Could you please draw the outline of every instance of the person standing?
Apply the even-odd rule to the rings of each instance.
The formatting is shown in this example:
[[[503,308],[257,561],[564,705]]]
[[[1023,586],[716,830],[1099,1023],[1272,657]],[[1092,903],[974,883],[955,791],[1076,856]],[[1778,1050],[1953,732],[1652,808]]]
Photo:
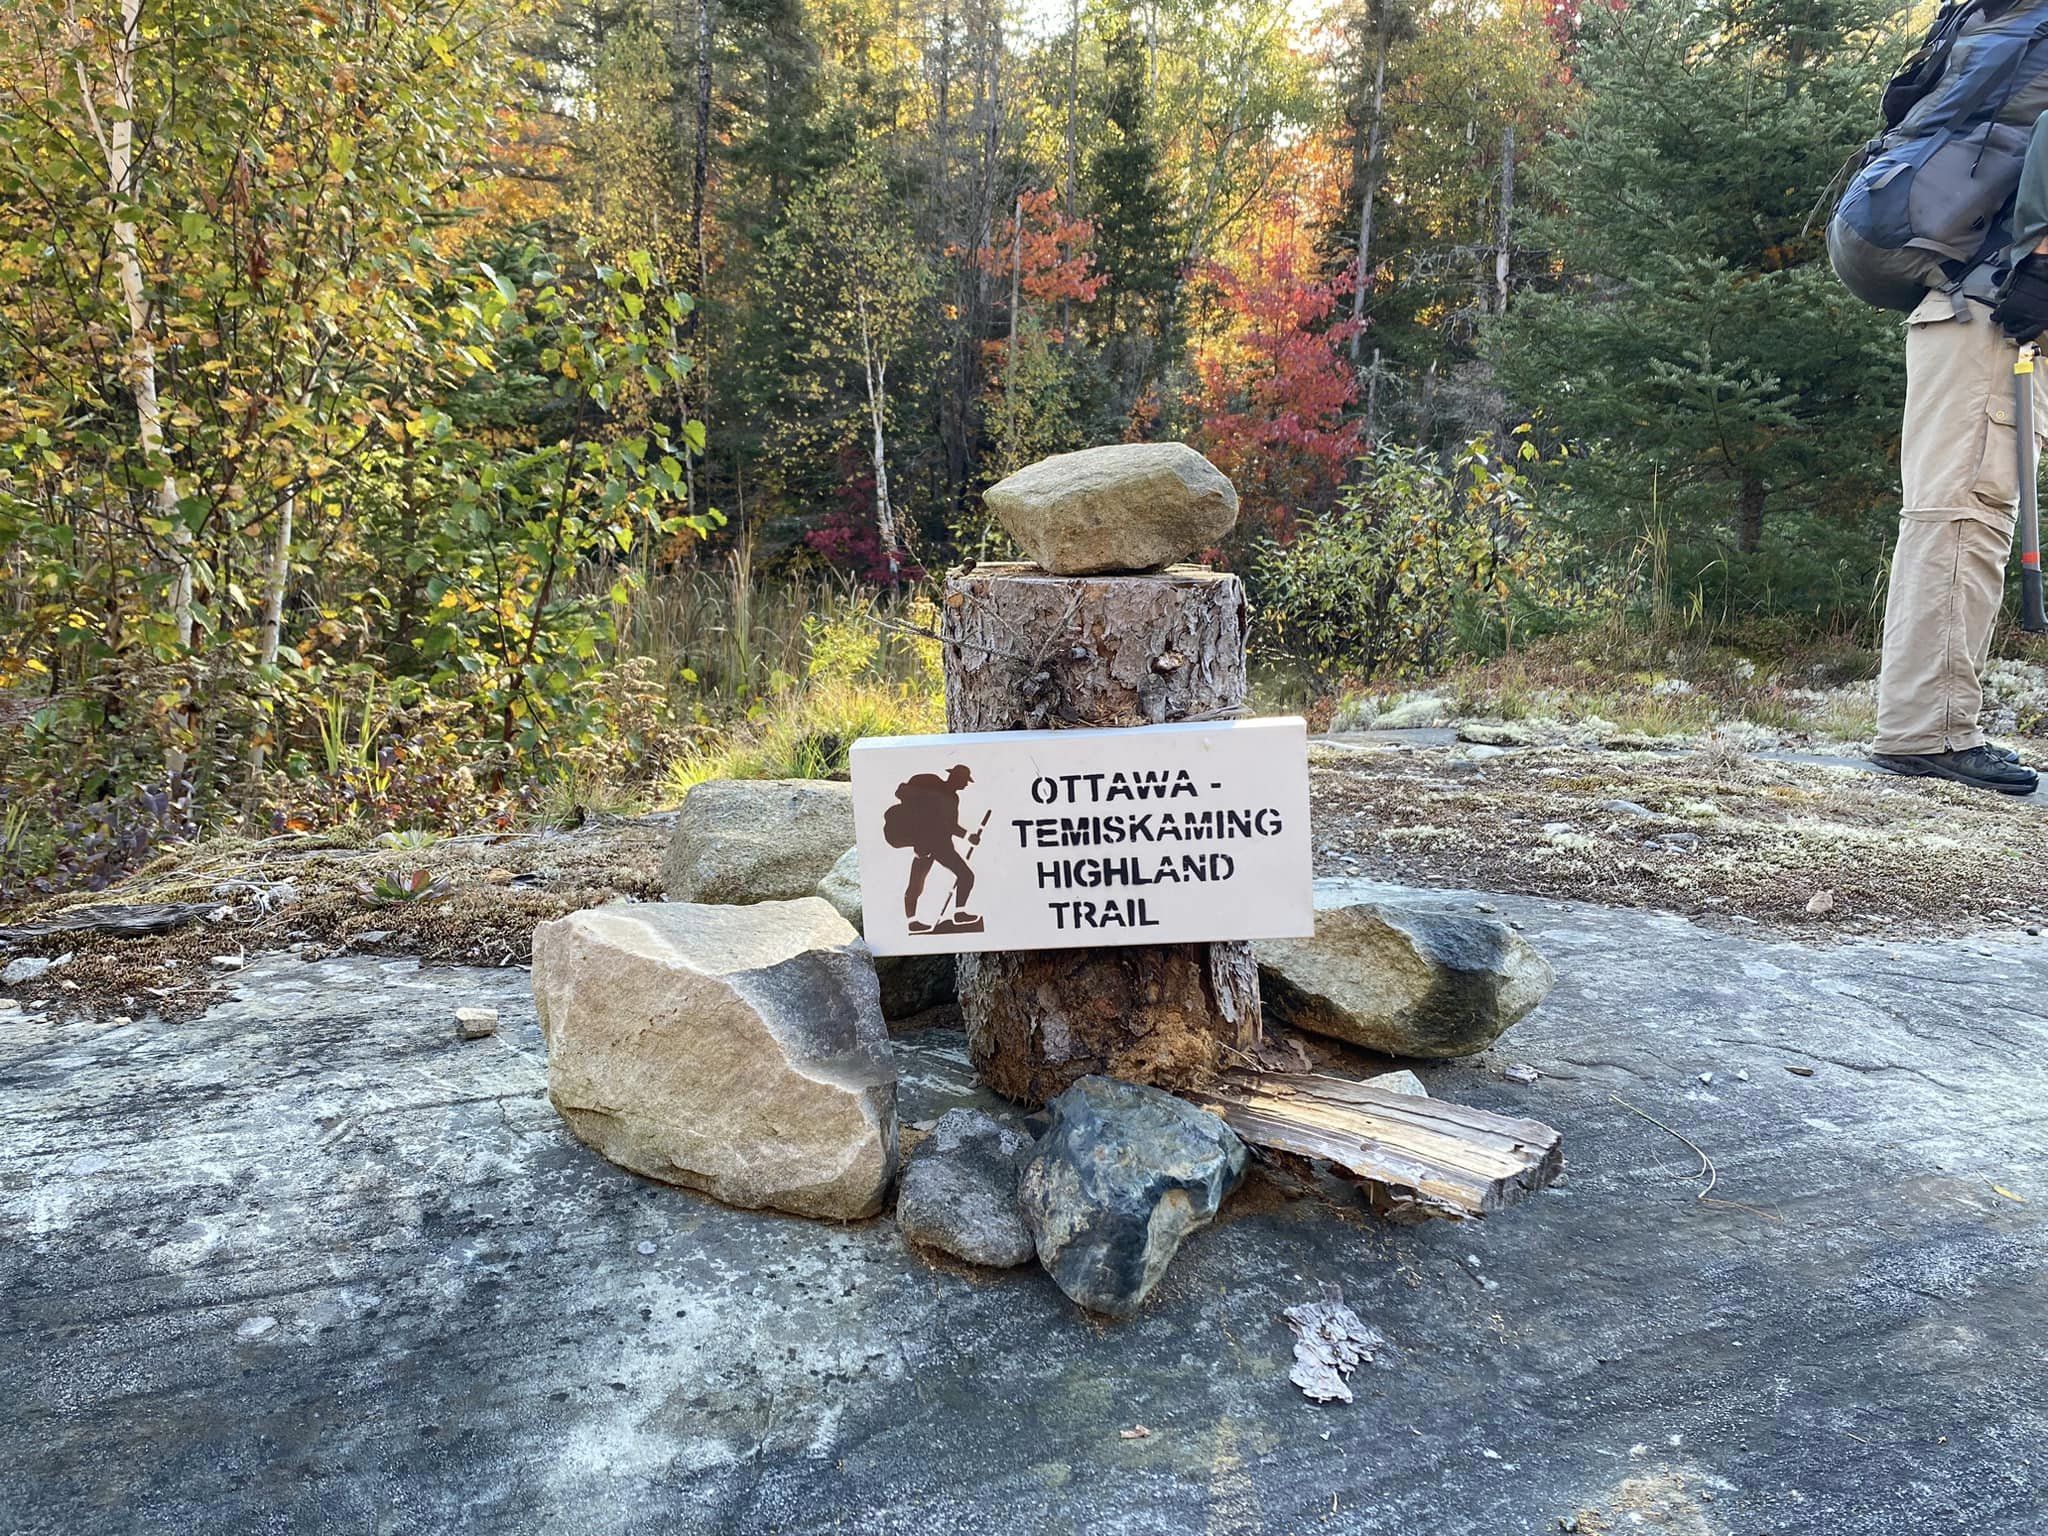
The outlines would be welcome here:
[[[2048,0],[1969,0],[1945,4],[1927,41],[1886,92],[1886,133],[1872,145],[1829,225],[1829,255],[1846,285],[1871,302],[1904,310],[1907,396],[1901,433],[1902,508],[1887,592],[1872,763],[1897,774],[1938,778],[2008,794],[2032,794],[2039,777],[2012,752],[1989,743],[1980,727],[1982,680],[2002,603],[2021,483],[2014,387],[2019,348],[2048,330],[2048,39]],[[2035,427],[2048,426],[2048,366],[2033,373]]]

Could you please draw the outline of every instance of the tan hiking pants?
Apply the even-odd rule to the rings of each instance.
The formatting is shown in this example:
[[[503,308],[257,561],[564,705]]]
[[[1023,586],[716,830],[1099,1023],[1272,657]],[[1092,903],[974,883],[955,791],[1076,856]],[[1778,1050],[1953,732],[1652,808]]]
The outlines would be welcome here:
[[[2012,367],[2018,351],[1977,304],[1959,321],[1947,296],[1933,291],[1907,319],[1907,395],[1901,443],[1903,509],[1887,599],[1874,750],[1898,754],[1936,753],[1981,746],[1982,674],[2001,604],[2017,509],[2018,472]],[[2035,430],[2048,429],[2048,361],[2033,374]]]

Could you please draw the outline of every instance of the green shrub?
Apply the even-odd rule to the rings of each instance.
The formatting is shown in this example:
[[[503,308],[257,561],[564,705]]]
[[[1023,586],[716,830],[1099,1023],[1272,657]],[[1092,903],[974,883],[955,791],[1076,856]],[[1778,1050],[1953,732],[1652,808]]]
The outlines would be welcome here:
[[[1521,472],[1481,437],[1445,463],[1426,451],[1385,445],[1362,462],[1360,475],[1342,490],[1332,511],[1302,520],[1291,540],[1261,545],[1250,577],[1261,622],[1273,642],[1319,669],[1352,671],[1368,678],[1385,672],[1431,667],[1452,651],[1496,648],[1512,639],[1527,604],[1555,613],[1583,604],[1583,592],[1558,580],[1569,567],[1565,549],[1537,525]]]

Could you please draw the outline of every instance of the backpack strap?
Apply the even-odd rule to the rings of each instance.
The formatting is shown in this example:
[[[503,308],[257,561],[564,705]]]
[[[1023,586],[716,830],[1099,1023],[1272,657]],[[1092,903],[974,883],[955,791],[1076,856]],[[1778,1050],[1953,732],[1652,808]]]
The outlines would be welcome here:
[[[1966,95],[1959,97],[1950,107],[1943,126],[1948,127],[1969,122],[1996,95],[2002,106],[2019,82],[2020,72],[2038,44],[2048,35],[2048,15],[2044,15],[2016,48],[2002,70],[1985,73]]]

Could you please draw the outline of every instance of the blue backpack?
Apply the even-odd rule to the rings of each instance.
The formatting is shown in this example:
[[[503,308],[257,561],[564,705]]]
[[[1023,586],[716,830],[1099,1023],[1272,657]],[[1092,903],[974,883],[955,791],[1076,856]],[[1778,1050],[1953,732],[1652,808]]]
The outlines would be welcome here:
[[[2010,243],[2010,213],[2048,72],[2048,6],[1990,0],[1945,0],[1931,32],[1884,94],[1885,132],[1864,150],[1828,226],[1827,241],[1834,272],[1855,295],[1878,307],[1911,310],[1935,287],[1955,293]]]

